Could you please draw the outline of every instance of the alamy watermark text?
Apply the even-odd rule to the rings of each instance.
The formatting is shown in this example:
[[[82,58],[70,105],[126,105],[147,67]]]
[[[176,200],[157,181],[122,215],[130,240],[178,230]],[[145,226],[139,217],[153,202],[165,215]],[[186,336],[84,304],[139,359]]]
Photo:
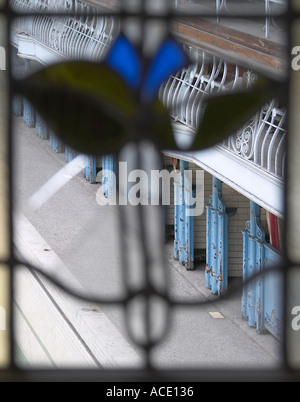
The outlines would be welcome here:
[[[185,170],[184,173],[178,170],[169,171],[165,169],[161,170],[152,170],[149,172],[140,169],[132,170],[128,170],[127,162],[119,162],[118,177],[112,170],[102,170],[102,186],[97,190],[96,200],[99,205],[164,205],[185,205],[185,216],[200,216],[204,211],[204,170]],[[177,186],[178,191],[174,191],[173,200],[171,196],[171,190],[172,180]],[[106,192],[109,192],[109,197],[105,197]]]
[[[296,331],[300,330],[300,306],[294,306],[292,309],[291,314],[296,317],[294,317],[291,322],[292,329]]]
[[[296,71],[300,70],[300,46],[294,46],[292,49],[292,54],[294,57],[292,58],[291,65],[293,70]]]

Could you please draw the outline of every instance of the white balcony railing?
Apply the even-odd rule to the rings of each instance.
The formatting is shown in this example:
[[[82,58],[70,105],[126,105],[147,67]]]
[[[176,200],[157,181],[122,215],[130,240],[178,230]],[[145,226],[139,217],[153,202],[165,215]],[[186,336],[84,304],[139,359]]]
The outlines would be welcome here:
[[[286,112],[276,107],[275,99],[268,104],[258,113],[240,130],[234,135],[223,142],[222,146],[251,163],[261,168],[271,174],[280,179],[284,179],[285,173],[285,145],[286,133],[284,126],[286,119]]]
[[[186,69],[181,70],[174,76],[170,77],[168,81],[161,87],[159,95],[164,104],[168,107],[171,115],[175,120],[184,124],[193,129],[199,126],[200,111],[202,107],[203,95],[217,93],[226,89],[234,89],[241,81],[239,74],[239,69],[236,65],[234,72],[228,70],[228,64],[223,60],[216,57],[208,58],[204,52],[202,52],[201,62],[193,64]]]
[[[223,60],[216,57],[208,58],[203,51],[201,62],[182,70],[170,78],[160,89],[160,98],[168,108],[171,116],[174,120],[194,130],[199,126],[203,104],[205,96],[235,89],[240,85],[250,85],[254,75],[249,71],[242,73],[237,66],[230,66]],[[219,145],[249,163],[282,180],[284,176],[285,150],[285,142],[286,132],[284,127],[286,115],[285,111],[278,108],[274,99],[255,115],[243,128]]]
[[[32,37],[67,57],[73,59],[87,59],[95,61],[101,60],[106,51],[119,28],[118,23],[114,18],[106,17],[101,18],[80,16],[76,18],[70,17],[51,17],[41,14],[53,11],[60,12],[58,11],[70,12],[74,7],[78,13],[82,10],[88,12],[92,7],[76,0],[11,0],[11,5],[16,11],[24,13],[40,12],[40,15],[19,18],[14,21],[13,26],[17,31],[22,32]]]

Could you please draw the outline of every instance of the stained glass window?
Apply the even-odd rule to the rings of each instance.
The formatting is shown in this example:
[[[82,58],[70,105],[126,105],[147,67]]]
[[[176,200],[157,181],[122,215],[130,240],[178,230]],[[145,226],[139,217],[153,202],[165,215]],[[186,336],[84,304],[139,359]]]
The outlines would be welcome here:
[[[0,378],[19,379],[62,378],[133,381],[146,380],[196,381],[223,377],[280,379],[295,378],[300,366],[299,347],[299,246],[298,131],[299,71],[297,62],[299,35],[298,3],[281,1],[234,2],[230,1],[90,1],[2,0],[0,4],[0,129],[1,155],[0,184]],[[258,250],[265,239],[259,220],[259,211],[273,204],[274,210],[266,212],[266,227],[270,228],[268,244],[281,249],[280,261],[255,276],[258,286],[268,286],[260,279],[279,272],[284,279],[283,337],[277,345],[278,359],[263,360],[256,368],[255,361],[235,360],[234,352],[220,361],[218,355],[224,352],[235,318],[226,318],[217,310],[222,303],[229,304],[244,286],[250,301],[253,277],[217,296],[199,297],[198,271],[188,277],[185,271],[171,270],[165,254],[165,210],[159,195],[149,208],[148,177],[165,163],[162,154],[167,157],[175,178],[183,175],[190,197],[197,195],[184,173],[186,164],[197,160],[201,153],[202,167],[211,162],[208,172],[212,177],[231,150],[232,160],[238,162],[242,156],[252,163],[247,171],[241,163],[241,176],[262,168],[261,182],[245,184],[245,192],[256,194],[254,186],[264,186],[266,173],[277,190],[285,179],[283,227],[273,217],[280,206],[267,200],[251,199],[251,215],[242,233],[256,239]],[[237,214],[236,208],[225,207],[219,195],[229,196],[240,188],[238,183],[221,183],[223,177],[213,177],[212,195],[206,206],[208,215],[215,208],[229,220]],[[198,338],[213,336],[216,342],[207,349],[201,343],[189,344],[189,336],[200,327]],[[250,355],[256,341],[240,346],[237,335],[236,350]],[[125,168],[139,175],[139,182],[133,174],[124,187],[120,180]],[[174,211],[174,232],[183,230],[179,208]],[[114,190],[119,205],[109,205],[106,194]],[[265,162],[262,150],[278,148],[274,162],[271,150]],[[256,52],[260,42],[268,48],[262,57]],[[249,140],[253,126],[259,134],[255,143]],[[175,187],[173,197],[181,200],[186,196]],[[197,222],[188,217],[184,222],[186,228]],[[265,110],[263,106],[274,98],[277,102]],[[280,153],[287,136],[286,157]],[[248,130],[236,131],[251,119]],[[100,174],[102,188],[93,186]],[[272,244],[275,223],[278,242]],[[287,129],[283,129],[288,102]],[[187,246],[177,250],[178,254],[186,252]],[[186,143],[182,148],[177,137]],[[235,140],[228,135],[237,132]]]

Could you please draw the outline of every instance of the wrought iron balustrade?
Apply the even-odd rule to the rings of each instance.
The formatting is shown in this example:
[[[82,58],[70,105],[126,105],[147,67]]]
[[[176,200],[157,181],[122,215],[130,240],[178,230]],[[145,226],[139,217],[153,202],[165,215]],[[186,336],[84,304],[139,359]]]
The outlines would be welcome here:
[[[41,42],[45,45],[72,59],[80,59],[87,58],[95,61],[101,59],[119,29],[118,23],[115,19],[108,17],[104,17],[100,18],[92,14],[95,9],[87,4],[78,1],[62,0],[60,2],[53,0],[11,0],[11,7],[18,12],[23,13],[32,13],[40,12],[41,14],[28,17],[19,18],[14,21],[13,28],[19,32],[23,32]],[[51,17],[42,14],[55,11],[71,12],[73,7],[75,12],[85,11],[87,14],[90,10],[92,16],[82,15],[78,17]]]
[[[195,64],[171,77],[160,89],[160,98],[168,108],[171,116],[175,121],[195,130],[199,124],[201,116],[201,110],[205,96],[224,91],[236,89],[240,85],[250,85],[254,75],[249,71],[243,71],[237,66],[230,65],[225,61],[216,57],[210,58],[203,51],[200,63]],[[240,130],[219,145],[238,156],[280,179],[284,178],[285,148],[285,140],[286,134],[284,126],[286,117],[286,112],[277,107],[275,99],[270,104],[266,105]]]
[[[258,113],[241,129],[234,135],[230,137],[223,142],[222,146],[232,152],[280,179],[284,180],[285,170],[285,144],[286,132],[284,127],[286,119],[286,111],[278,108],[275,99],[268,104]]]
[[[207,95],[219,92],[225,89],[235,88],[241,80],[238,66],[234,66],[235,72],[228,71],[228,65],[224,60],[214,57],[210,60],[204,52],[202,52],[201,62],[193,64],[186,69],[181,70],[174,76],[170,77],[168,81],[161,87],[159,96],[163,102],[169,109],[171,115],[175,120],[184,124],[193,129],[199,125],[199,121],[201,114],[203,95]]]

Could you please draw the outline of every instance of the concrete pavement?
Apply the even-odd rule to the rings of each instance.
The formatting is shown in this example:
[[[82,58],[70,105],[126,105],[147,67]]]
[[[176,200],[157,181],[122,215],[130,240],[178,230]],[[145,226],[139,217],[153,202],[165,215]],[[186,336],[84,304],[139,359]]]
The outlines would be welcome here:
[[[57,154],[50,148],[48,140],[42,140],[36,135],[35,130],[27,127],[21,117],[14,117],[14,127],[16,160],[15,175],[16,186],[15,191],[17,197],[16,210],[21,211],[23,217],[16,226],[16,232],[23,241],[23,249],[45,268],[50,270],[53,263],[58,261],[64,267],[61,271],[73,286],[90,294],[108,297],[114,297],[122,295],[121,255],[119,249],[119,228],[117,207],[99,206],[96,201],[96,195],[99,185],[89,183],[80,174],[71,180],[53,196],[38,211],[31,211],[25,207],[27,200],[44,182],[65,165],[64,154]],[[240,293],[232,299],[197,308],[177,308],[172,314],[172,325],[167,339],[155,349],[153,357],[157,366],[161,367],[254,368],[276,368],[280,362],[280,342],[269,333],[260,336],[241,316]],[[31,316],[43,317],[46,313],[39,310],[38,300],[26,306],[26,315],[18,304],[24,335],[20,338],[19,347],[29,361],[31,356],[34,364],[57,365],[96,365],[100,358],[102,365],[112,367],[122,366],[127,361],[132,365],[140,364],[141,351],[130,344],[125,327],[123,310],[117,306],[99,306],[94,311],[63,298],[57,289],[55,295],[51,294],[45,302],[54,304],[59,316],[59,322],[54,316],[52,326],[64,326],[64,315],[69,322],[63,336],[52,338],[52,346],[48,347],[40,334],[38,342],[41,352],[37,360],[33,355],[37,344],[29,332]],[[195,300],[215,299],[204,286],[204,265],[199,264],[194,271],[187,271],[173,259],[172,242],[166,245],[167,262],[171,280],[171,294],[177,298]],[[78,357],[66,352],[71,338]],[[31,293],[30,288],[21,300],[26,304]],[[104,326],[109,329],[99,334],[96,329]],[[68,305],[69,317],[64,312],[64,303]],[[76,317],[73,332],[70,317]],[[35,324],[43,327],[40,317]],[[29,286],[36,286],[30,277]],[[98,324],[94,325],[96,313]],[[76,339],[80,341],[80,347],[76,344]],[[31,341],[26,341],[25,337],[30,337]],[[39,283],[40,288],[47,285]],[[100,351],[105,349],[104,356]],[[54,360],[59,358],[59,364]],[[118,348],[113,347],[117,342]]]

